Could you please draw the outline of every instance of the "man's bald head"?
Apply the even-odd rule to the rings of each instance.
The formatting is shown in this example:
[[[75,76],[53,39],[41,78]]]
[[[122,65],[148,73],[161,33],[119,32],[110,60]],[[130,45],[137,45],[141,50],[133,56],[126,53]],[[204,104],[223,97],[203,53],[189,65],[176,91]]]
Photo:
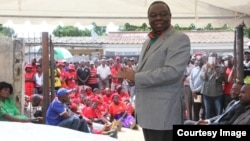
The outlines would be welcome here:
[[[31,102],[33,107],[41,106],[43,98],[41,95],[35,94],[31,97]]]
[[[249,105],[250,103],[250,84],[246,84],[242,86],[241,91],[239,97],[241,103],[247,105]]]

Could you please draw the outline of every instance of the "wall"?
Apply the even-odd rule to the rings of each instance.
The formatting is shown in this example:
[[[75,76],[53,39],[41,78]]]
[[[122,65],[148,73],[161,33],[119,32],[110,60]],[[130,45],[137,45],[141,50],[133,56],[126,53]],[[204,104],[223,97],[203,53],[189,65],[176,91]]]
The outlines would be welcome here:
[[[0,67],[1,65],[0,74],[0,81],[5,81],[12,84],[14,89],[13,95],[12,96],[18,108],[19,108],[21,112],[23,112],[22,108],[24,104],[24,93],[23,86],[24,82],[23,75],[23,60],[24,56],[23,43],[21,40],[13,40],[10,38],[4,37],[0,37]]]

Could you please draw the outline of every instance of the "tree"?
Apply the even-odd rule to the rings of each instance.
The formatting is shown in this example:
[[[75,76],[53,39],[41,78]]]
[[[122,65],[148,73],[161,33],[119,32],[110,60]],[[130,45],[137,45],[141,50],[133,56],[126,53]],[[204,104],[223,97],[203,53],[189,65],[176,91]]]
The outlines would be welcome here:
[[[9,27],[5,27],[1,25],[3,24],[0,24],[0,35],[3,36],[7,36],[13,38],[17,37],[16,36],[14,29],[13,29]]]
[[[179,24],[175,24],[174,27],[176,30],[181,30],[181,26],[180,28]]]
[[[196,26],[192,23],[189,27],[190,30],[196,30]]]
[[[151,28],[145,23],[141,24],[143,25],[141,26],[130,25],[129,23],[125,23],[124,26],[120,26],[119,29],[121,31],[150,31]]]
[[[141,27],[142,32],[143,31],[148,31],[152,29],[145,23],[143,23]]]
[[[210,23],[203,29],[208,30],[212,30],[213,28],[211,23]]]
[[[246,28],[246,27],[243,29],[244,35],[245,36],[249,38],[250,38],[250,28]]]
[[[96,33],[97,35],[101,36],[106,35],[106,26],[97,26],[97,24],[96,23],[92,23],[93,27],[93,29]]]
[[[72,37],[85,36],[90,36],[91,34],[90,35],[90,30],[86,29],[85,30],[81,30],[76,27],[72,26],[65,26],[63,27],[59,25],[55,30],[54,29],[52,34],[57,37],[63,37],[68,36]]]

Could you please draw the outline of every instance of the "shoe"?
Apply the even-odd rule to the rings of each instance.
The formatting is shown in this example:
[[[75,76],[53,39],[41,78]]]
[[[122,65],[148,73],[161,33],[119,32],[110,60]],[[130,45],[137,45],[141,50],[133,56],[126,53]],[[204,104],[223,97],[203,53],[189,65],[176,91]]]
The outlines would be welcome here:
[[[130,127],[130,129],[134,129],[136,125],[136,122],[131,122]]]
[[[118,138],[117,133],[118,135],[118,131],[116,127],[114,130],[113,128],[113,130],[108,132],[109,136],[113,138],[117,138],[116,139]]]
[[[139,128],[137,124],[134,125],[136,126],[132,129],[136,130],[139,130]]]

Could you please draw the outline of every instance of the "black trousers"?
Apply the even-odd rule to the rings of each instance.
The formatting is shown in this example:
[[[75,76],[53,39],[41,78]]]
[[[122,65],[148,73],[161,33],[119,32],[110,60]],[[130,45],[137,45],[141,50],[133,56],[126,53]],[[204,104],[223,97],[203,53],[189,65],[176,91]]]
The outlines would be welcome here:
[[[173,130],[155,130],[147,129],[143,129],[143,132],[145,141],[173,141]]]

